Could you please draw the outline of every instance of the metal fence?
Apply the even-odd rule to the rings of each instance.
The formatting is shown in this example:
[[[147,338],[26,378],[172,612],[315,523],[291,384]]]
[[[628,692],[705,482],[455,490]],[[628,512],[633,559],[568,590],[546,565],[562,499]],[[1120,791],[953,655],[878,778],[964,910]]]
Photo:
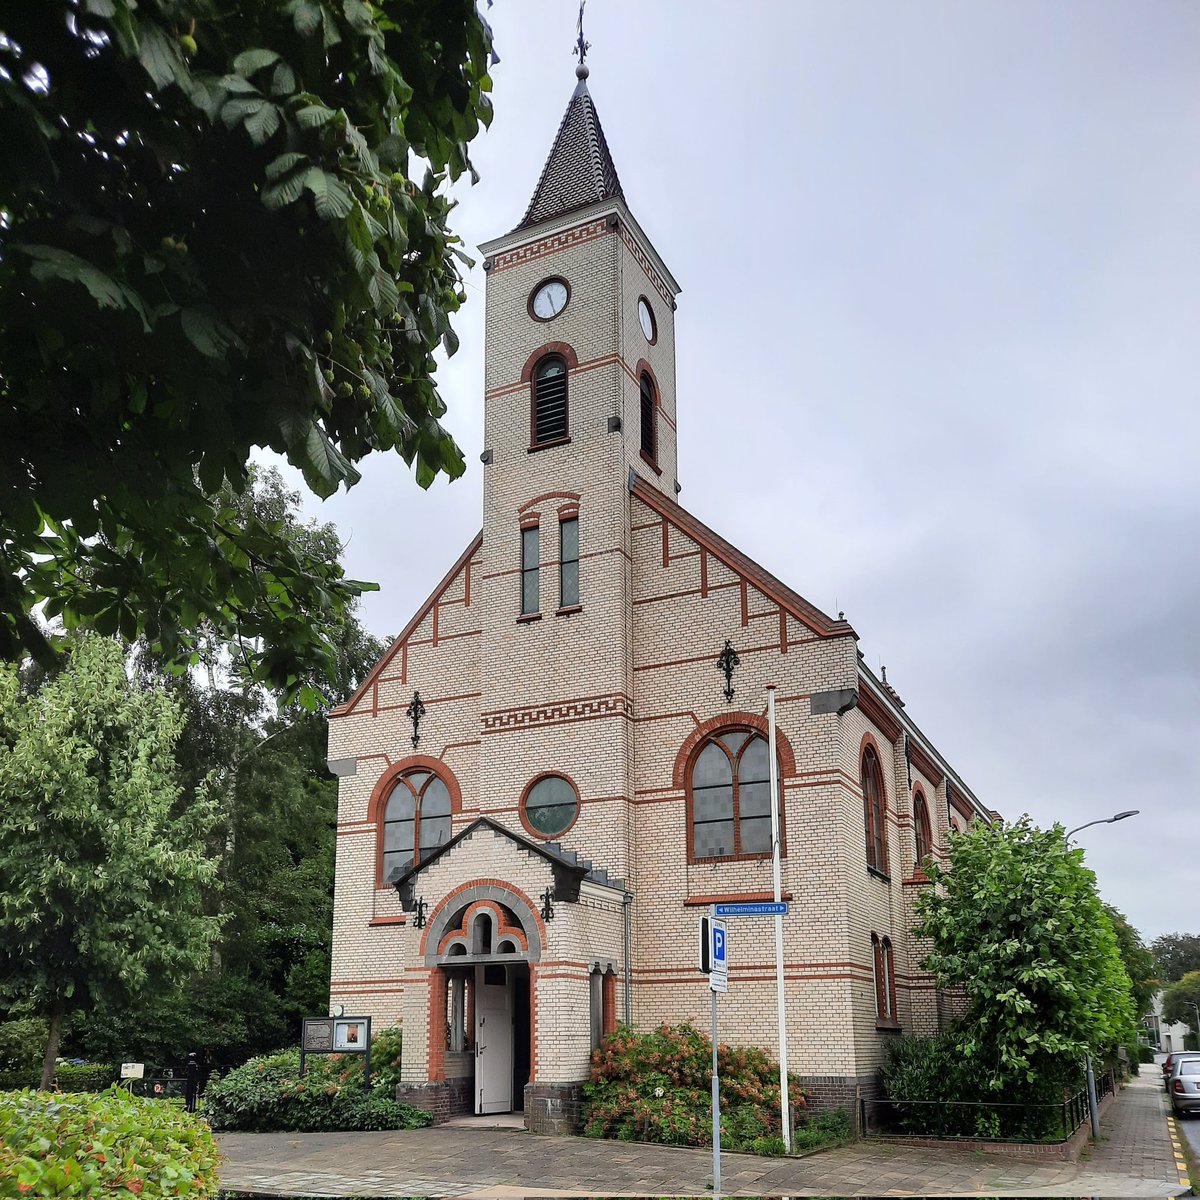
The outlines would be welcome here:
[[[1054,1143],[1065,1141],[1089,1118],[1087,1094],[1083,1089],[1057,1103],[1030,1104],[1003,1102],[945,1102],[860,1098],[860,1126],[863,1136],[882,1136],[894,1138],[921,1138],[997,1142]],[[1096,1076],[1097,1100],[1113,1092],[1115,1085],[1112,1070]]]
[[[202,1072],[195,1053],[190,1053],[186,1065],[177,1071],[173,1068],[167,1068],[160,1074],[125,1080],[124,1084],[133,1095],[164,1100],[182,1100],[187,1111],[195,1112],[206,1078],[202,1078]]]

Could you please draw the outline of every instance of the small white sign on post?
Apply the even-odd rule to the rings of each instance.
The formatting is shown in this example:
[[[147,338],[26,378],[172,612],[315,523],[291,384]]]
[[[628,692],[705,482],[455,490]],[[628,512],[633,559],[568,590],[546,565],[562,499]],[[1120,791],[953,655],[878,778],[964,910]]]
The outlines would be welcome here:
[[[120,1073],[122,1079],[140,1079],[144,1078],[144,1064],[131,1062],[129,1063],[122,1063]]]
[[[710,967],[709,980],[710,987],[713,991],[725,993],[728,989],[728,981],[727,934],[725,924],[723,920],[714,917],[709,919],[709,937],[710,941],[709,958]]]

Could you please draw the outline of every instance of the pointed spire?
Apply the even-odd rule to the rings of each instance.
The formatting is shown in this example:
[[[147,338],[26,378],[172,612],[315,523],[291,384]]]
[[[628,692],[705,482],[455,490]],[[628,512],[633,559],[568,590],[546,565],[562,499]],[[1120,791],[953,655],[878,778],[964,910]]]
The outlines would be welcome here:
[[[582,60],[575,71],[578,80],[529,206],[517,229],[522,229],[600,200],[623,196],[623,191],[586,82],[590,71]]]

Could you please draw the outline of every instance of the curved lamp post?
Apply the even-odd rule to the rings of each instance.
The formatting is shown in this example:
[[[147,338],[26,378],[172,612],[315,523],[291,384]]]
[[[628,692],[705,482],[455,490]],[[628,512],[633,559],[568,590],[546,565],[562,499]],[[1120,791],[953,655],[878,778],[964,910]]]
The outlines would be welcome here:
[[[1075,828],[1068,832],[1063,836],[1068,840],[1076,833],[1095,825],[1112,823],[1126,819],[1134,816],[1139,815],[1140,810],[1128,810],[1116,814],[1109,818],[1097,819]]]
[[[1095,1078],[1091,1055],[1087,1053],[1085,1057],[1086,1079],[1092,1138],[1097,1141],[1099,1137],[1099,1116],[1095,1085]],[[1126,810],[1109,817],[1088,822],[1064,834],[1064,841],[1068,842],[1075,833],[1095,825],[1113,823],[1138,815],[1141,810]]]

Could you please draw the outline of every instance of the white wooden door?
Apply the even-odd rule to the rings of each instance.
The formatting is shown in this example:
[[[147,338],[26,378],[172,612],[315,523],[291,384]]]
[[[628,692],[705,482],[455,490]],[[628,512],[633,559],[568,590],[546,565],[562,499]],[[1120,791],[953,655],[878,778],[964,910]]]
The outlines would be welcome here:
[[[476,1113],[511,1112],[513,1085],[513,1049],[511,991],[505,967],[498,964],[490,967],[476,965],[475,1028],[476,1062]],[[484,982],[488,974],[505,982]]]

